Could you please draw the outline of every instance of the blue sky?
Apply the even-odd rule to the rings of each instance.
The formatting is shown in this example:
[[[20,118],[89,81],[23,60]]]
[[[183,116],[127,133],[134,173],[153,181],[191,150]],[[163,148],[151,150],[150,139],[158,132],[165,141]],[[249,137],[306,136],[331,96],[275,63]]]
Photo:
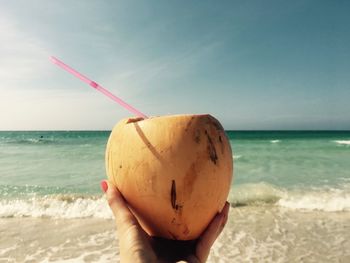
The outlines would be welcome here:
[[[0,1],[0,130],[109,129],[119,120],[130,115],[127,111],[51,63],[48,58],[52,55],[56,56],[94,80],[148,115],[152,116],[188,113],[210,113],[221,121],[226,129],[350,129],[350,30],[349,1],[187,1],[32,1]]]

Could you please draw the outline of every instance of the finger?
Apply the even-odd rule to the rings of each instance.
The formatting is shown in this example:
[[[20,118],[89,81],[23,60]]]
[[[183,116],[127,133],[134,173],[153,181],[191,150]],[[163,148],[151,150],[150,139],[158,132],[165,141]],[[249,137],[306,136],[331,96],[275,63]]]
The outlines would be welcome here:
[[[155,262],[155,255],[152,251],[152,249],[149,242],[149,238],[144,230],[142,229],[134,215],[132,213],[123,197],[117,188],[111,183],[107,182],[108,188],[106,192],[108,203],[116,219],[116,222],[118,234],[120,255],[122,262]]]
[[[210,251],[210,249],[213,244],[223,229],[227,221],[229,209],[230,206],[228,202],[226,202],[224,207],[221,212],[216,215],[207,228],[202,234],[199,238],[198,241],[196,248],[196,255],[201,263],[206,261]]]
[[[117,188],[111,183],[107,181],[105,181],[107,184],[107,188],[106,195],[108,203],[116,219],[117,223],[117,225],[121,225],[128,226],[138,224],[136,219],[128,207],[123,197]]]
[[[218,232],[217,233],[217,238],[220,235],[224,228],[226,224],[227,224],[229,211],[230,207],[230,203],[228,202],[226,202],[224,207],[222,211],[221,212],[223,215],[223,220],[221,224]]]

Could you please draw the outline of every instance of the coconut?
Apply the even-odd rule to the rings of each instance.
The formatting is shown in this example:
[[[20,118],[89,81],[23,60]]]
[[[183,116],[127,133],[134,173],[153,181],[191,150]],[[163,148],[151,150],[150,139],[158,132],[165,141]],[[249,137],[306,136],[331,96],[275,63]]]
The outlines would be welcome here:
[[[106,169],[109,180],[117,187],[124,197],[131,210],[138,220],[142,227],[149,235],[163,238],[181,240],[190,240],[198,238],[216,214],[222,210],[228,195],[233,175],[233,164],[230,144],[222,126],[215,118],[209,115],[173,115],[169,116],[153,117],[148,119],[136,118],[123,119],[113,129],[108,140],[106,152]]]

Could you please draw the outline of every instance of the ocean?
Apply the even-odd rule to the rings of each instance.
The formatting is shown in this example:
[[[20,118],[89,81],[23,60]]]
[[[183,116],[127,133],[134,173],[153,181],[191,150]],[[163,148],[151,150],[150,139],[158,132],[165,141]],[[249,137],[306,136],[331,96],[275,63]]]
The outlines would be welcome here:
[[[350,131],[226,131],[233,149],[234,171],[234,179],[228,199],[231,205],[228,223],[222,234],[213,247],[208,262],[350,262]],[[115,235],[115,228],[110,211],[100,189],[100,181],[106,178],[104,163],[104,151],[110,131],[1,131],[0,136],[0,262],[116,262],[119,258],[118,245]]]

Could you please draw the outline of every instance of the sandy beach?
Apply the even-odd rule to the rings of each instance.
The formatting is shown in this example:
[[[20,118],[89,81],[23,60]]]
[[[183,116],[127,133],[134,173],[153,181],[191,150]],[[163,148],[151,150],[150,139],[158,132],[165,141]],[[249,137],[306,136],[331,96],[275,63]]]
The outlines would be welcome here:
[[[282,208],[270,207],[232,207],[226,228],[212,249],[208,262],[345,262],[350,262],[350,213],[336,213],[297,211]],[[0,223],[0,262],[118,262],[119,257],[118,246],[115,234],[114,222],[110,219],[95,219],[91,218],[79,219],[22,218],[1,218]]]

